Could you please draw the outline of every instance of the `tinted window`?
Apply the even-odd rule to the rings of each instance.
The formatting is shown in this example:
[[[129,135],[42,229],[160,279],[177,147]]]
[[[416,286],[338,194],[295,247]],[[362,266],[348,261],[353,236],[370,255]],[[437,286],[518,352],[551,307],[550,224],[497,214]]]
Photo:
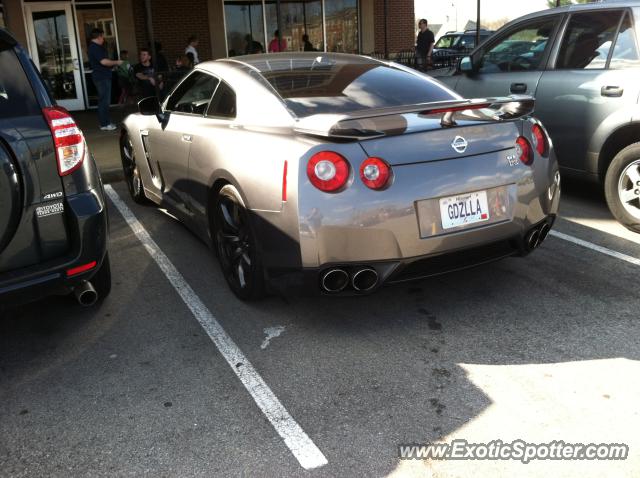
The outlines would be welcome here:
[[[558,69],[600,69],[605,68],[608,56],[621,16],[621,11],[596,11],[576,14],[572,15],[563,38],[556,67]]]
[[[166,109],[172,111],[193,114],[203,115],[215,90],[219,80],[207,74],[197,71],[187,77],[171,95],[167,103]]]
[[[480,72],[486,73],[518,71],[531,71],[539,69],[550,36],[553,30],[556,20],[554,16],[527,23],[511,31],[491,45],[481,60]]]
[[[264,72],[263,75],[283,99],[291,111],[299,117],[325,113],[343,113],[372,108],[379,108],[453,99],[453,95],[434,82],[420,76],[374,62],[355,62],[338,61],[317,65],[312,69],[301,67],[297,69],[294,63],[290,68],[276,71]]]
[[[434,46],[434,48],[451,48],[458,36],[452,35],[445,35],[438,40]]]
[[[618,69],[637,67],[640,65],[640,57],[635,37],[635,33],[633,27],[629,14],[627,14],[621,26],[621,28],[617,38],[609,68]]]
[[[234,92],[226,83],[221,82],[215,93],[207,112],[207,116],[222,118],[235,118],[236,114],[236,97]]]
[[[16,55],[12,49],[1,49],[0,54],[0,118],[8,118],[22,116],[40,115],[41,112],[30,83]]]

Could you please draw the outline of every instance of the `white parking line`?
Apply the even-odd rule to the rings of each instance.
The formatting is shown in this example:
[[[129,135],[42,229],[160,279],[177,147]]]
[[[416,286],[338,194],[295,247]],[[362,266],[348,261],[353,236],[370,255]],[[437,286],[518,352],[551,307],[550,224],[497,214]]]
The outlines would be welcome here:
[[[548,234],[553,236],[575,244],[601,253],[635,265],[640,267],[640,259],[603,247],[581,239],[552,230]]]
[[[323,454],[288,412],[241,351],[221,326],[169,259],[162,251],[116,192],[110,185],[105,185],[105,191],[137,237],[160,268],[176,291],[214,343],[233,371],[239,378],[254,400],[304,469],[313,469],[326,465],[328,461]]]

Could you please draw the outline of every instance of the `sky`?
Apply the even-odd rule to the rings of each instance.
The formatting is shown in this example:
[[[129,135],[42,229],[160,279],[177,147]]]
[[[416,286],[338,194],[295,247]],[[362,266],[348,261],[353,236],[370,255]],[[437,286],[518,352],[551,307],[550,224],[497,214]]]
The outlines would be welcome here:
[[[456,9],[458,20],[458,29],[463,28],[467,20],[475,21],[477,0],[415,0],[415,12],[417,18],[426,18],[431,24],[446,24],[448,16],[450,28],[455,30]],[[481,0],[481,19],[489,21],[501,19],[506,17],[510,20],[531,12],[547,9],[547,0]]]

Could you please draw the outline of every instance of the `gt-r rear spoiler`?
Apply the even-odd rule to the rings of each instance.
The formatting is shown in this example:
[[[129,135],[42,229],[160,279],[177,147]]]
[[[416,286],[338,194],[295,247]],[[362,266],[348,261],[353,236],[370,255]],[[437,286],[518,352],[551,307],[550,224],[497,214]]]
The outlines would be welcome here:
[[[339,139],[364,139],[405,133],[401,122],[396,119],[405,115],[416,115],[420,118],[437,115],[441,116],[440,123],[442,127],[456,126],[455,116],[464,115],[466,119],[484,121],[503,121],[510,120],[531,114],[534,110],[535,102],[534,97],[523,95],[512,95],[514,96],[482,99],[460,99],[357,111],[346,114],[318,114],[299,119],[294,129],[296,133]]]

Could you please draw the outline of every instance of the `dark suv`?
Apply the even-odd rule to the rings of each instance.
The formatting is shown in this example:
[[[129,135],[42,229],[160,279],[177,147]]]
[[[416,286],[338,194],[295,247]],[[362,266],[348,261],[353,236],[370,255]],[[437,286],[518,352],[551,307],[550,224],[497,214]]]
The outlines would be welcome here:
[[[103,188],[97,167],[87,148],[83,134],[67,111],[55,104],[29,57],[6,30],[0,29],[0,304],[16,304],[49,295],[74,293],[81,303],[88,306],[109,293],[111,286],[110,266],[106,248],[108,235],[108,221]]]
[[[465,97],[489,97],[513,94],[528,94],[536,97],[535,116],[542,120],[550,135],[563,173],[594,179],[603,183],[608,205],[614,216],[629,229],[640,232],[640,34],[640,0],[569,6],[551,9],[524,16],[505,25],[467,57],[461,60],[458,71],[452,76],[438,78]]]
[[[463,32],[454,32],[450,31],[441,36],[434,45],[432,56],[433,68],[441,68],[455,66],[459,59],[473,50],[476,46],[476,30],[467,30]],[[480,44],[490,37],[494,32],[490,30],[480,29]]]

